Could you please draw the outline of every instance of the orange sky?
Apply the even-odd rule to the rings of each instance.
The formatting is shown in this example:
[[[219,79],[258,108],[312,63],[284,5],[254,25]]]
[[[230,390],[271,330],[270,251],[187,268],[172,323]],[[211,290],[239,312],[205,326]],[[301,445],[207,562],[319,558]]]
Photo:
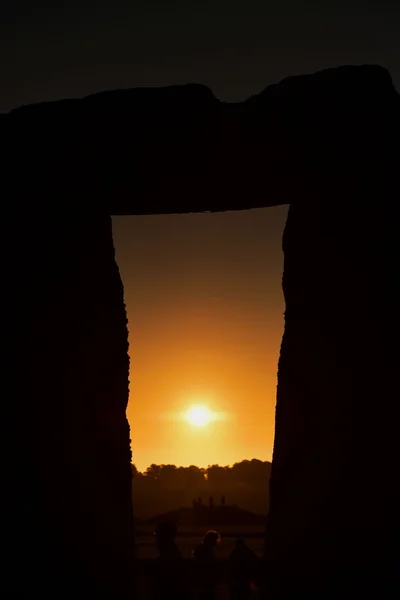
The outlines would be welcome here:
[[[275,408],[277,363],[283,328],[284,305],[281,287],[283,260],[281,241],[287,210],[287,206],[250,211],[213,214],[127,217],[114,217],[113,228],[117,259],[124,285],[129,324],[131,368],[130,399],[127,414],[130,421],[134,464],[142,471],[151,463],[206,466],[213,463],[228,464],[248,458],[271,459]],[[205,404],[212,411],[223,413],[224,417],[203,428],[195,428],[178,416],[193,404]]]

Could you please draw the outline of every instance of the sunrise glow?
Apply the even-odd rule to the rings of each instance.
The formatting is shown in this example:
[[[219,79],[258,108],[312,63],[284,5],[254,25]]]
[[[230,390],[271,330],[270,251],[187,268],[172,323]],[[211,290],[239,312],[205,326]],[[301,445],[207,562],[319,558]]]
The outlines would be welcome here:
[[[185,415],[186,421],[191,425],[195,427],[203,427],[209,423],[213,420],[213,415],[211,411],[207,407],[203,405],[196,405],[189,408]]]
[[[271,460],[273,447],[278,363],[284,323],[282,234],[287,216],[287,206],[246,211],[196,215],[163,215],[112,217],[117,260],[124,285],[124,296],[129,320],[130,346],[130,399],[126,410],[131,430],[134,465],[143,472],[152,464],[186,466],[231,465],[244,459]],[[192,410],[201,406],[207,410]]]

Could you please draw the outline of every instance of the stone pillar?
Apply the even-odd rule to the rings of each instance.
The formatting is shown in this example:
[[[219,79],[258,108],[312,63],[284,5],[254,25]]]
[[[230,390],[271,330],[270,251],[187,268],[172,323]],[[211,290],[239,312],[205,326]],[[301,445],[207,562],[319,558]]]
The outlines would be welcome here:
[[[279,362],[275,441],[271,480],[271,504],[267,534],[267,554],[273,567],[266,588],[275,589],[275,597],[357,597],[361,593],[373,590],[383,599],[399,593],[397,574],[399,559],[399,490],[400,438],[398,432],[398,348],[399,330],[397,313],[399,305],[398,262],[400,248],[398,199],[390,203],[394,172],[389,161],[385,164],[364,163],[362,171],[345,164],[336,173],[320,171],[302,194],[304,202],[291,205],[283,238],[284,260],[283,287],[286,305],[284,334]]]
[[[92,210],[85,214],[69,209],[60,201],[42,208],[35,196],[35,210],[29,207],[7,215],[5,233],[8,266],[4,296],[8,303],[8,312],[3,313],[3,330],[6,334],[7,374],[10,381],[8,422],[2,427],[9,439],[3,491],[7,498],[6,521],[2,536],[6,557],[2,586],[3,590],[32,596],[50,594],[58,597],[65,593],[92,595],[130,592],[132,568],[133,532],[129,428],[125,414],[128,398],[128,336],[122,284],[115,260],[110,216]]]

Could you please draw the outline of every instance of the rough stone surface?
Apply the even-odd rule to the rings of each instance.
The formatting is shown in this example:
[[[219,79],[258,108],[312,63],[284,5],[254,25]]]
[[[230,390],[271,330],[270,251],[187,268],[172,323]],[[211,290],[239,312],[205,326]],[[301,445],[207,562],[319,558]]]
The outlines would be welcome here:
[[[324,598],[334,590],[338,597],[352,597],[373,591],[381,597],[390,597],[398,585],[398,557],[400,484],[396,474],[400,451],[396,415],[399,409],[393,403],[398,383],[398,353],[393,344],[400,331],[394,315],[400,299],[396,274],[399,251],[398,208],[391,211],[377,210],[374,200],[377,194],[391,191],[379,185],[375,188],[370,180],[357,182],[360,193],[345,212],[334,203],[341,189],[334,181],[323,193],[324,205],[317,196],[310,197],[306,205],[290,206],[283,242],[285,256],[283,286],[286,304],[284,333],[279,362],[274,454],[272,467],[270,520],[267,532],[267,547],[277,568],[274,576],[291,574],[293,581],[284,577],[278,582],[279,598],[282,593],[282,580],[290,598],[297,592]],[[306,579],[305,590],[299,581]]]
[[[110,215],[104,214],[70,214],[59,201],[58,212],[18,215],[18,221],[8,222],[7,239],[15,274],[13,287],[6,289],[12,301],[5,325],[10,348],[17,350],[7,365],[13,370],[9,396],[13,411],[5,432],[9,436],[10,466],[3,484],[11,498],[6,513],[6,533],[2,530],[6,547],[3,589],[28,596],[35,592],[47,595],[81,591],[87,594],[114,592],[126,588],[130,577],[133,529],[129,429],[125,413],[128,399],[128,358],[127,325],[121,280],[114,256]]]
[[[356,596],[376,584],[379,597],[399,596],[395,568],[399,561],[398,394],[398,305],[399,205],[397,173],[399,168],[399,98],[385,69],[367,66],[342,68],[286,80],[239,105],[223,104],[202,86],[109,92],[82,99],[20,108],[1,118],[4,145],[3,180],[9,199],[4,210],[2,269],[6,307],[1,315],[5,355],[3,432],[9,449],[4,474],[5,499],[3,538],[7,553],[3,588],[32,594],[63,589],[90,593],[130,593],[133,544],[129,434],[125,413],[128,394],[127,329],[122,287],[112,245],[110,214],[140,214],[238,209],[291,203],[283,242],[285,258],[283,285],[286,303],[285,328],[279,364],[276,428],[266,553],[271,569],[266,586],[275,598]]]

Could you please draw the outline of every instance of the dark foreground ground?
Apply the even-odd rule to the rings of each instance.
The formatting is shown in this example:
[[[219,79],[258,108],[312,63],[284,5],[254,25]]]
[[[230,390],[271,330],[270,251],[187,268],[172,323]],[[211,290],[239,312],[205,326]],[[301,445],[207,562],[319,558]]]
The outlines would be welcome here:
[[[136,588],[138,600],[153,600],[151,582],[155,567],[155,561],[150,559],[137,559],[136,564]],[[183,571],[182,575],[184,582],[185,596],[185,600],[196,600],[199,577],[196,567],[195,561],[191,559],[185,559],[183,563]],[[221,560],[219,564],[220,575],[215,588],[215,600],[230,600],[229,586],[227,574],[227,561]],[[253,585],[251,600],[259,600],[259,590],[256,584]]]
[[[219,576],[216,588],[216,599],[221,600],[230,600],[227,573],[227,560],[234,548],[237,537],[245,539],[246,543],[255,553],[260,558],[262,554],[264,543],[264,531],[258,526],[223,526],[214,528],[221,533],[221,540],[215,548],[215,553],[219,561]],[[151,596],[151,582],[154,572],[158,553],[154,533],[154,527],[138,527],[136,534],[136,577],[138,596],[139,600],[149,600]],[[184,559],[183,566],[183,579],[185,584],[186,596],[188,600],[195,600],[198,577],[196,570],[196,564],[192,556],[193,549],[200,543],[208,528],[190,526],[192,527],[179,527],[176,543],[179,548]],[[258,600],[259,594],[256,585],[254,585],[252,600]]]

